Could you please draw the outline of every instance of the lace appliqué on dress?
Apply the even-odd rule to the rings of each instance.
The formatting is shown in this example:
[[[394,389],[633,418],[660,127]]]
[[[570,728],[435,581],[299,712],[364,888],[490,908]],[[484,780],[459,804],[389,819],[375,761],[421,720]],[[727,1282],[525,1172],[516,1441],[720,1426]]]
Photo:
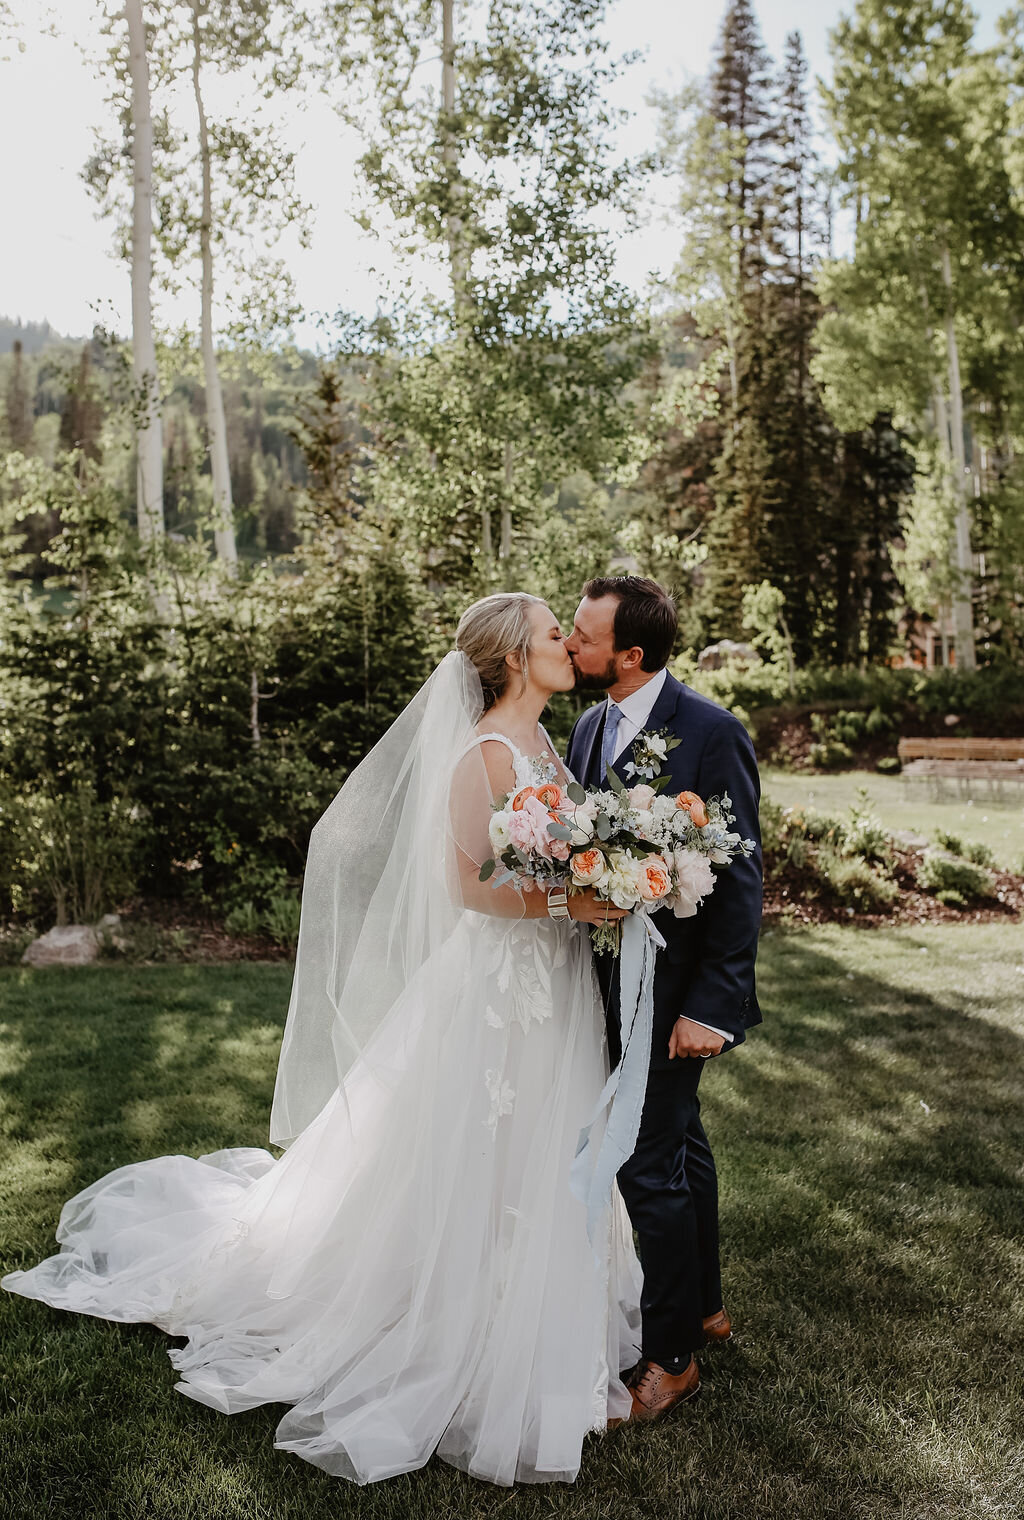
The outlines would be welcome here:
[[[496,1135],[498,1124],[501,1117],[512,1114],[516,1093],[509,1083],[503,1079],[500,1072],[488,1069],[485,1074],[485,1084],[491,1101],[490,1112],[485,1122],[492,1135]]]

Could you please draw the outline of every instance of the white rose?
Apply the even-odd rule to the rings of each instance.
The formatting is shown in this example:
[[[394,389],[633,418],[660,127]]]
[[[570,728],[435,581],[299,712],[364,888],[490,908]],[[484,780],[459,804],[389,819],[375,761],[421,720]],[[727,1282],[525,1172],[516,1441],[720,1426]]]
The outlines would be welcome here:
[[[630,805],[634,810],[649,811],[657,795],[652,787],[645,784],[638,784],[630,789],[628,793]]]
[[[575,845],[586,844],[593,838],[595,827],[593,819],[581,807],[564,815],[572,832],[571,843]]]
[[[500,856],[508,847],[510,842],[509,815],[506,811],[499,811],[492,814],[488,829],[489,841],[496,857]]]

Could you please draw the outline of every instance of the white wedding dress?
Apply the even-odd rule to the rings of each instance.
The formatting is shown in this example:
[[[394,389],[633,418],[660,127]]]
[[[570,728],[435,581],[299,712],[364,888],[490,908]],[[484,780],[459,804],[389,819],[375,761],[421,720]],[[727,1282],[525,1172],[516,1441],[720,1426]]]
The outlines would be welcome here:
[[[501,1484],[575,1479],[585,1436],[630,1409],[618,1371],[638,1358],[640,1272],[624,1210],[616,1193],[595,1250],[586,1237],[584,1207],[568,1191],[575,1145],[607,1074],[603,1021],[585,930],[569,922],[500,920],[466,911],[450,936],[421,967],[333,1097],[279,1160],[258,1149],[225,1150],[199,1158],[165,1157],[122,1167],[75,1196],[61,1212],[60,1254],[4,1280],[6,1288],[58,1307],[114,1320],[152,1322],[188,1343],[170,1353],[182,1392],[227,1414],[269,1402],[292,1406],[277,1428],[277,1446],[335,1474],[363,1483],[418,1468],[435,1452],[467,1473]],[[513,750],[517,784],[535,781],[534,763]]]

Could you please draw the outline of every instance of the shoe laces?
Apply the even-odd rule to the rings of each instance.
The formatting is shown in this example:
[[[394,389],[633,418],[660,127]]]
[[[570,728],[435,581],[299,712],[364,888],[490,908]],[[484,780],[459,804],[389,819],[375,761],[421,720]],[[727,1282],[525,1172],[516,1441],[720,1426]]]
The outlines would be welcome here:
[[[648,1392],[653,1393],[661,1379],[662,1371],[649,1361],[644,1360],[640,1362],[635,1370],[629,1385],[631,1389],[639,1393],[645,1390]]]

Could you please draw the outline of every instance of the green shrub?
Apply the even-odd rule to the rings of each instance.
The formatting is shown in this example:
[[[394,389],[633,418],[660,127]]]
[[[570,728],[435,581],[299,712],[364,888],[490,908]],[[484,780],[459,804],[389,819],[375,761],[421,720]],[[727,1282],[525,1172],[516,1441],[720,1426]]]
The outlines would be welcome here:
[[[882,774],[897,774],[901,772],[902,768],[902,763],[898,756],[884,756],[876,762],[876,770]]]
[[[933,834],[933,838],[941,851],[948,855],[957,856],[983,867],[993,868],[996,864],[995,854],[988,845],[979,841],[963,841],[960,837],[942,829],[936,829]]]
[[[840,741],[830,739],[813,743],[809,747],[807,759],[810,766],[818,769],[829,770],[839,769],[854,762],[854,754],[849,745]]]
[[[935,893],[936,900],[947,906],[962,909],[968,907],[968,900],[958,891],[946,888]]]
[[[287,948],[292,948],[296,944],[298,936],[301,902],[300,893],[296,890],[289,893],[272,897],[263,915],[262,925],[274,942]]]
[[[831,888],[841,903],[865,911],[885,909],[894,902],[898,894],[898,885],[861,855],[845,855],[829,847],[823,847],[817,853],[817,869],[822,878]]]
[[[849,820],[844,826],[840,853],[851,857],[861,855],[868,859],[888,865],[892,859],[892,838],[870,806],[866,789],[862,787],[858,789],[858,801],[849,808]]]
[[[925,853],[917,870],[917,882],[925,890],[935,892],[955,892],[967,900],[983,899],[994,895],[995,885],[992,875],[984,866],[941,850],[928,849]]]
[[[32,924],[24,925],[16,924],[0,928],[0,966],[11,966],[19,964],[25,951],[36,937],[36,929]]]
[[[239,935],[255,935],[260,932],[262,917],[261,912],[251,900],[237,904],[224,915],[224,924],[228,934]]]
[[[33,792],[6,801],[12,835],[5,884],[13,911],[20,915],[36,915],[59,924],[93,923],[134,893],[138,874],[138,857],[143,835],[140,809],[125,799],[100,802],[90,782],[78,782],[65,791]]]
[[[954,713],[986,720],[1002,720],[1007,713],[1019,712],[1024,721],[1024,669],[1003,664],[972,671],[942,670],[930,672],[876,665],[867,668],[806,666],[796,672],[796,703],[805,706],[857,708],[895,720],[904,713],[928,715]],[[716,671],[698,672],[692,655],[682,655],[673,664],[673,673],[702,693],[731,709],[738,703],[752,712],[788,701],[785,672],[773,666],[732,666]]]

